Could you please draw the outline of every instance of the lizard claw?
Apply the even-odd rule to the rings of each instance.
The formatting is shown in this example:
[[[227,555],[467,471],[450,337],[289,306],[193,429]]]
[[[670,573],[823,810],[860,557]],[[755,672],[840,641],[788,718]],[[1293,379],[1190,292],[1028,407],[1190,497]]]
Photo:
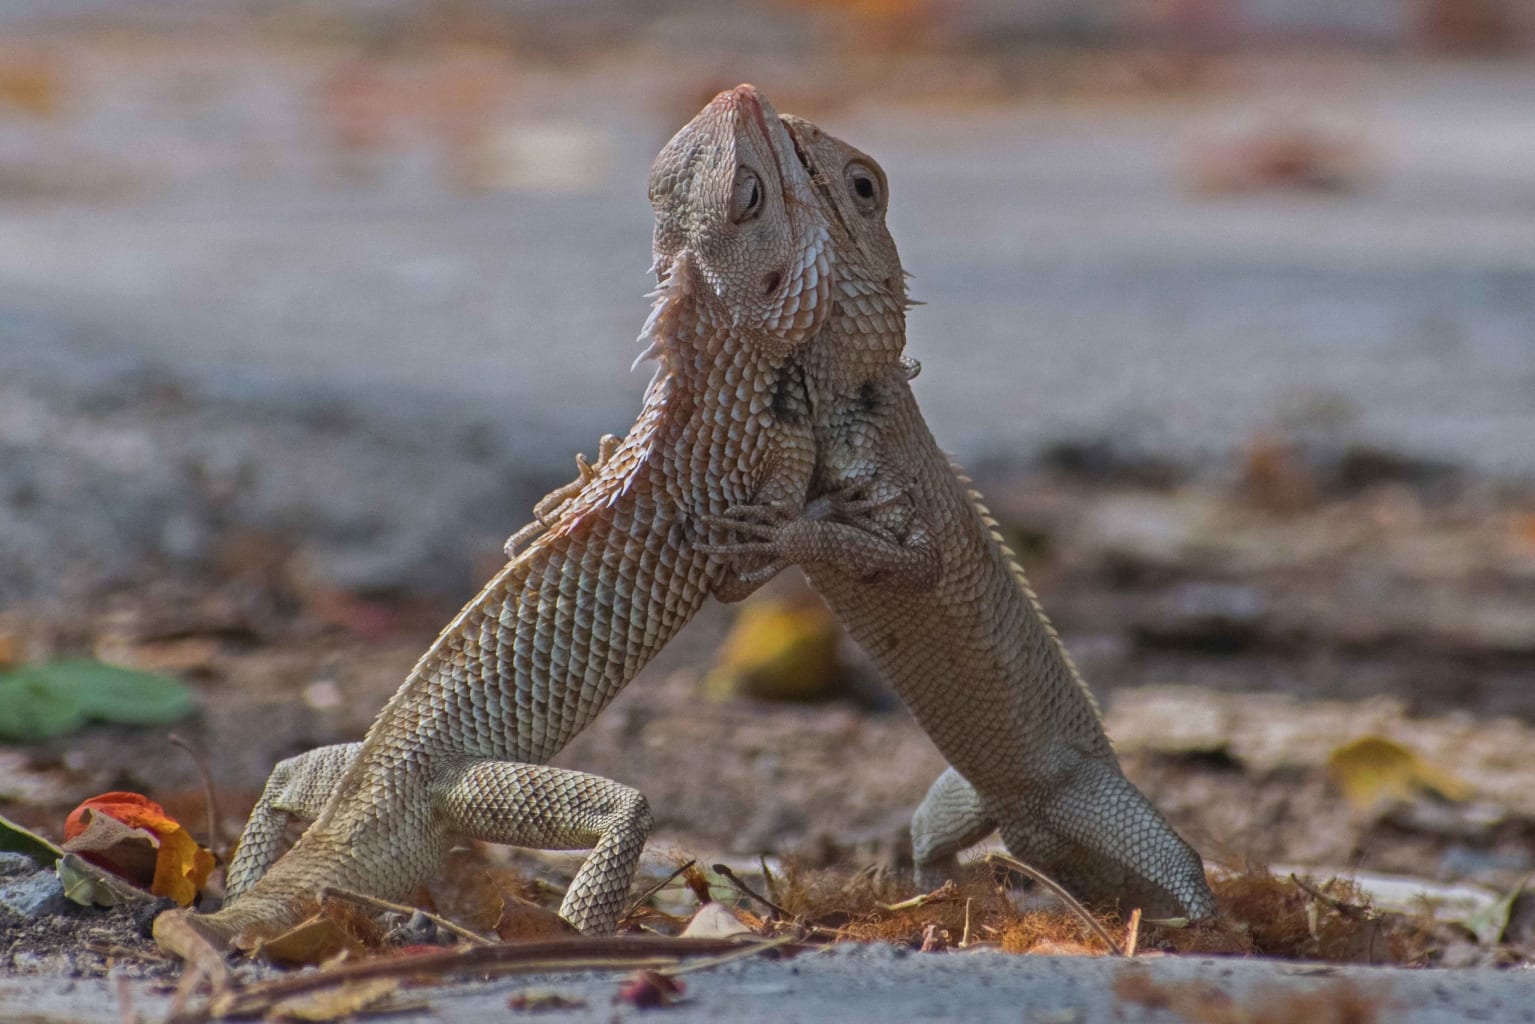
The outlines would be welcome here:
[[[740,573],[737,578],[741,584],[753,588],[767,582],[785,568],[789,564],[783,559],[774,559],[756,570]]]
[[[776,555],[777,551],[776,546],[769,541],[748,542],[721,544],[698,543],[694,545],[694,550],[700,553],[725,557],[732,557],[756,555]]]
[[[723,531],[732,532],[763,540],[770,539],[781,527],[777,524],[735,520],[722,516],[705,515],[697,517],[697,522],[706,528],[716,528]],[[698,550],[704,550],[701,545]]]
[[[863,492],[863,487],[858,484],[822,495],[814,502],[821,517],[848,521],[868,513],[891,507],[909,498],[906,490],[892,490],[879,497],[856,497],[852,496]]]

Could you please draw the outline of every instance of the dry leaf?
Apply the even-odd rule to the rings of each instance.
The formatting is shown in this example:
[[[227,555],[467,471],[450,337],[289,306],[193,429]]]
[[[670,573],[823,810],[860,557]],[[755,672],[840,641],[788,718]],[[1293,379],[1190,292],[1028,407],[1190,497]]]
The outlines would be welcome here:
[[[86,809],[70,816],[72,826],[62,849],[78,854],[87,861],[147,889],[154,878],[160,843],[157,835],[145,829],[129,825],[108,814]]]
[[[386,1011],[379,1004],[390,997],[402,984],[403,978],[382,977],[347,982],[339,986],[297,995],[275,1003],[268,1012],[269,1018],[317,1022],[335,1021],[361,1013]]]
[[[325,914],[316,914],[283,933],[260,945],[259,952],[268,961],[279,966],[305,966],[321,964],[343,954],[355,956],[363,952],[362,944],[333,918]]]
[[[728,938],[741,935],[751,935],[756,934],[731,909],[716,901],[711,901],[702,905],[694,915],[682,933],[682,937],[705,938]]]
[[[575,928],[552,910],[511,894],[502,893],[502,912],[494,927],[495,932],[504,941],[510,942],[552,938],[577,934]]]
[[[65,848],[110,871],[147,886],[154,895],[172,898],[181,906],[189,906],[206,881],[215,863],[211,854],[200,846],[179,822],[168,816],[161,805],[137,793],[111,792],[83,801],[65,820]],[[154,852],[151,871],[145,879],[147,861],[143,845],[146,839]],[[116,828],[111,822],[119,823],[127,828]]]
[[[812,596],[792,600],[758,599],[743,607],[722,646],[716,664],[704,681],[705,692],[714,698],[738,694],[768,699],[800,701],[827,699],[837,694],[843,679],[837,652],[839,625],[824,604]]]
[[[1450,800],[1464,800],[1470,796],[1469,787],[1445,772],[1427,763],[1407,747],[1381,736],[1366,736],[1338,746],[1328,758],[1327,769],[1329,776],[1355,810],[1368,811],[1384,803],[1410,800],[1428,790]]]

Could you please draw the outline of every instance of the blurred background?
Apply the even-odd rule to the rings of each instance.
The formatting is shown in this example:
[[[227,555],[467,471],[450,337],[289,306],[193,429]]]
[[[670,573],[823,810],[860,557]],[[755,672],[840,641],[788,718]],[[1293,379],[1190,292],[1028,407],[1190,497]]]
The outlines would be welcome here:
[[[891,224],[914,279],[909,351],[925,365],[915,388],[937,436],[973,469],[1098,693],[1135,774],[1209,853],[1421,864],[1472,849],[1475,870],[1527,870],[1532,826],[1412,840],[1328,795],[1326,741],[1298,763],[1232,746],[1242,712],[1295,721],[1284,701],[1366,700],[1367,727],[1337,708],[1309,722],[1338,739],[1423,715],[1535,715],[1535,0],[789,0],[722,2],[583,0],[7,0],[0,21],[0,662],[36,662],[77,651],[173,673],[197,686],[217,777],[248,798],[277,756],[359,733],[424,644],[500,561],[499,545],[599,439],[630,424],[648,373],[626,373],[646,310],[651,156],[713,93],[743,80],[877,157],[892,181]],[[783,613],[714,661],[730,615],[711,610],[564,760],[639,785],[671,834],[756,850],[902,822],[941,764],[860,663],[783,581]],[[136,768],[137,734],[97,729],[13,759],[6,800],[47,807],[94,783],[190,786],[190,768]],[[754,703],[785,692],[759,664],[784,652],[813,707]],[[1197,737],[1167,740],[1192,707],[1225,709]],[[1476,733],[1437,755],[1471,773]]]

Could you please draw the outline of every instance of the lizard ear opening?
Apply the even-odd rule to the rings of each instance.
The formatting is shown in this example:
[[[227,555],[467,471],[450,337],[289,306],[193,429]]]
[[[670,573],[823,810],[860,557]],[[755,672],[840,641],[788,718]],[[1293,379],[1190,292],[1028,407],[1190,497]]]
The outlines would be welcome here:
[[[783,279],[782,272],[774,271],[767,274],[764,280],[764,295],[770,295],[777,291],[781,284]]]

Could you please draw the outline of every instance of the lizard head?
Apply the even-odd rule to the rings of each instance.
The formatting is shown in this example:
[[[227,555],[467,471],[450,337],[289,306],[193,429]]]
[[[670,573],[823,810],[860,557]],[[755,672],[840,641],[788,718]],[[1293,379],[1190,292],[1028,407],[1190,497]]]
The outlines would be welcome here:
[[[749,84],[720,93],[672,138],[657,157],[650,176],[649,195],[655,211],[654,254],[664,297],[668,290],[689,296],[700,318],[712,324],[737,328],[768,344],[798,345],[814,334],[828,312],[831,271],[828,228],[803,164],[797,158],[786,128],[768,101]]]
[[[885,172],[874,159],[802,118],[786,115],[781,119],[791,137],[798,160],[809,174],[832,231],[838,278],[859,281],[864,289],[871,287],[888,294],[900,307],[908,306],[904,272],[895,243],[885,223],[889,194]]]

